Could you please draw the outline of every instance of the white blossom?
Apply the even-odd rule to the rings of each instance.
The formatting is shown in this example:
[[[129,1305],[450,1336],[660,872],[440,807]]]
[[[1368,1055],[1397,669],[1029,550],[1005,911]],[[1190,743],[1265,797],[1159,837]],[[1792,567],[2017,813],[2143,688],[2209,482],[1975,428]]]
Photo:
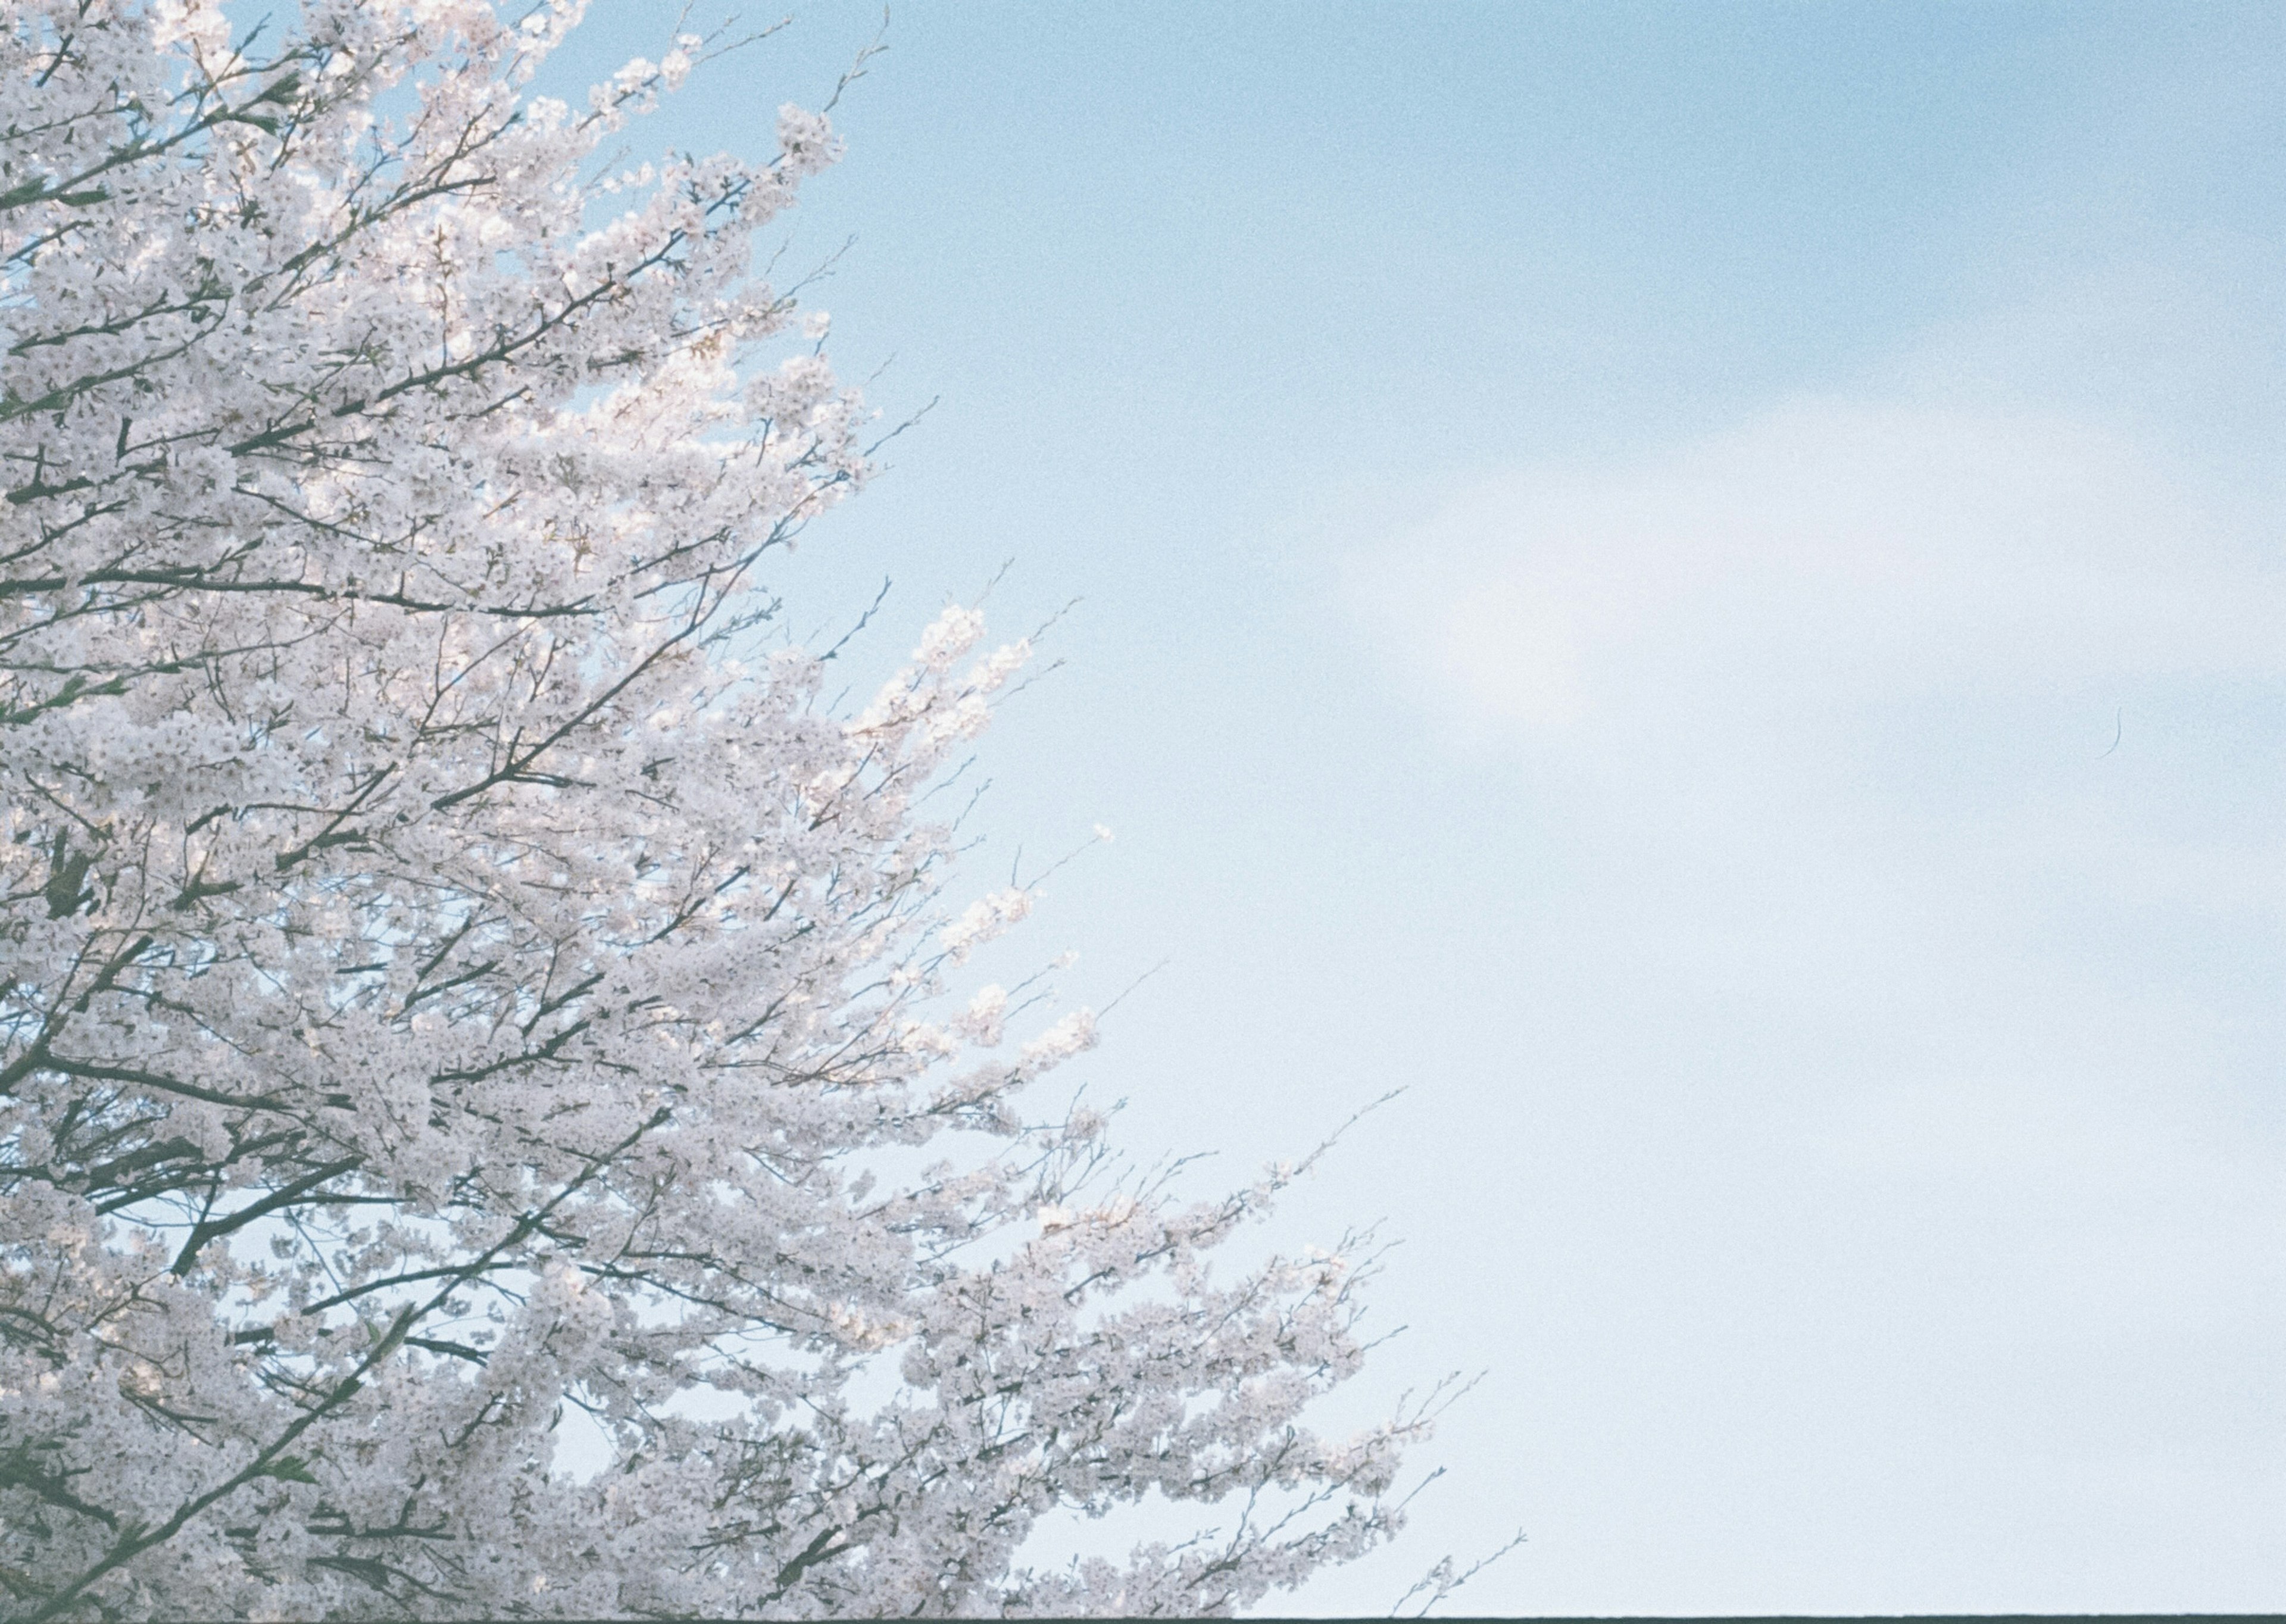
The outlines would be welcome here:
[[[840,146],[824,115],[784,108],[769,162],[681,158],[600,174],[603,145],[706,59],[699,38],[623,68],[577,110],[519,91],[579,17],[572,0],[498,16],[480,0],[314,0],[243,52],[217,0],[17,0],[0,31],[0,1604],[20,1618],[729,1617],[1233,1610],[1383,1540],[1399,1519],[1385,1494],[1419,1414],[1338,1443],[1304,1428],[1303,1407],[1358,1367],[1352,1273],[1308,1258],[1210,1279],[1202,1262],[1282,1181],[1196,1206],[1116,1174],[1094,1113],[1022,1115],[1025,1087],[1095,1039],[1084,1010],[1000,1048],[1022,1010],[995,987],[958,1005],[947,972],[1031,906],[1021,888],[950,905],[950,835],[918,815],[918,796],[1027,656],[1023,644],[974,660],[982,617],[955,607],[861,715],[826,712],[818,658],[761,649],[773,603],[756,572],[865,477],[863,404],[791,330],[792,304],[753,278],[751,238]],[[1044,1512],[1104,1510],[1150,1495],[1229,1505],[1214,1537],[1042,1574],[1020,1554]],[[602,1439],[603,1470],[564,1470],[567,1415]]]
[[[974,948],[1003,934],[1029,915],[1035,901],[1032,890],[1011,887],[976,899],[956,918],[942,927],[938,935],[955,963],[964,960]]]

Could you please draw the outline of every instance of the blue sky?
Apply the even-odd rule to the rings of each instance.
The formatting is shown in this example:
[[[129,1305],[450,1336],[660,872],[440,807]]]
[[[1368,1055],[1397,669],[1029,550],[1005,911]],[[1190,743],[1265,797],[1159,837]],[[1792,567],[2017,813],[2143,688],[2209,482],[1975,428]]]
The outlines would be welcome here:
[[[1235,1179],[1402,1085],[1298,1193],[1281,1239],[1385,1220],[1378,1321],[1404,1324],[1344,1412],[1360,1417],[1449,1368],[1488,1371],[1429,1454],[1446,1467],[1397,1553],[1328,1577],[1285,1610],[1379,1612],[1433,1558],[1532,1536],[1460,1604],[1510,1613],[2256,1610],[2286,1605],[2286,1423],[2275,1357],[2286,1323],[2281,976],[2286,970],[2286,578],[2280,534],[2286,11],[2237,5],[1009,5],[900,4],[881,56],[837,113],[850,151],[785,224],[792,268],[856,240],[807,298],[833,313],[836,360],[894,415],[940,400],[863,499],[818,528],[782,581],[796,619],[836,631],[894,579],[873,659],[1014,560],[987,607],[1012,636],[1078,599],[1044,645],[1063,666],[1011,702],[987,745],[978,884],[1115,827],[1119,838],[1056,874],[1010,963],[1080,950],[1068,992],[1099,1005],[1166,960],[1113,1014],[1086,1073],[1139,1149],[1213,1147]],[[818,102],[881,21],[870,5],[811,3],[776,37],[705,71],[634,142],[761,152],[779,101]],[[556,83],[661,49],[676,5],[598,0]]]

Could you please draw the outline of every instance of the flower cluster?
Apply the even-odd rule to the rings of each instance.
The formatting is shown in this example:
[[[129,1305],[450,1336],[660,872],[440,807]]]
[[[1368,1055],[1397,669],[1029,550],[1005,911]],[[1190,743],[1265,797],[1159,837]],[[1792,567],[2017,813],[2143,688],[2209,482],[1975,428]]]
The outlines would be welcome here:
[[[948,966],[1026,907],[1019,892],[947,918],[948,835],[914,812],[931,772],[981,724],[1023,650],[972,658],[981,621],[952,611],[869,709],[846,722],[819,706],[820,663],[795,650],[750,661],[771,606],[755,569],[865,477],[861,405],[791,328],[792,303],[753,280],[750,238],[839,147],[824,117],[788,108],[769,162],[689,159],[601,175],[598,145],[709,54],[697,37],[622,71],[577,112],[524,90],[579,9],[557,0],[507,22],[480,0],[305,0],[288,37],[235,46],[219,0],[19,0],[0,22],[0,1609],[16,1617],[709,1616],[1229,1610],[1383,1537],[1396,1454],[1418,1421],[1336,1445],[1298,1425],[1302,1407],[1356,1368],[1351,1275],[1328,1259],[1210,1280],[1202,1259],[1264,1196],[1186,1208],[1152,1190],[1109,1190],[1100,1117],[1024,1120],[1022,1087],[1093,1040],[1084,1013],[1001,1052],[1005,993],[939,1015]],[[1042,1577],[1020,1555],[1041,1514],[1151,1494],[1247,1505],[1211,1538]],[[605,1442],[602,1470],[561,1470],[556,1447],[573,1411]],[[895,1394],[859,1400],[871,1360],[895,1366]]]

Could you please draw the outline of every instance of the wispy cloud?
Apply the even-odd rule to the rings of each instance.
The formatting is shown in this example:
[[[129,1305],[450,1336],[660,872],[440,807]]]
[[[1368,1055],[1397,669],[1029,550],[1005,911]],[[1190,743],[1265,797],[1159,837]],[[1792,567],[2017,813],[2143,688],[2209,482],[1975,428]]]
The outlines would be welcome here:
[[[1870,708],[1940,698],[1976,707],[2134,680],[2277,673],[2286,663],[2277,632],[2286,579],[2256,548],[2231,501],[2117,432],[2055,417],[1833,398],[1801,400],[1638,466],[1591,469],[1525,469],[1460,492],[1418,527],[1352,559],[1355,599],[1391,657],[1454,722],[1487,737],[1618,750],[1712,727],[1729,748],[1758,720],[1846,727]],[[2113,736],[2107,708],[2098,747]]]
[[[1962,1018],[1996,984],[2144,997],[2205,972],[2200,934],[2219,918],[2286,918],[2270,791],[2286,723],[2286,579],[2244,493],[2118,431],[2053,415],[1831,398],[1798,401],[1636,466],[1517,470],[1458,493],[1421,524],[1352,557],[1353,598],[1385,655],[1459,743],[1520,758],[1529,794],[1597,887],[1595,930],[1621,933],[1686,983],[1815,1002],[1818,987],[1869,1029],[1935,998]],[[2155,911],[2167,922],[2132,952],[2085,929]]]
[[[1704,1574],[1809,1540],[1822,1555],[1790,1567],[1803,1606],[2147,1605],[2185,1594],[2168,1551],[2252,1538],[2253,1437],[2277,1432],[2246,1400],[2243,1371],[2280,1332],[2274,1284],[2286,1208],[2275,1192],[2277,977],[2286,971],[2286,589],[2256,487],[2109,420],[1871,393],[1794,402],[1633,464],[1519,469],[1480,482],[1349,557],[1357,619],[1458,752],[1507,769],[1520,863],[1544,872],[1529,912],[1474,924],[1514,965],[1510,1070],[1530,1101],[1500,1157],[1578,1248],[1528,1283],[1533,1302],[1584,1305],[1517,1381],[1557,1394],[1530,1419],[1601,1512],[1551,1512],[1550,1541],[1603,1540],[1645,1518],[1645,1483],[1678,1484],[1644,1560],[1674,1561],[1678,1528],[1705,1534]],[[1592,1417],[1703,1387],[1702,1398],[1647,1423],[1636,1454],[1610,1455]],[[1770,1581],[1740,1571],[1694,1605],[1751,1607]],[[2081,1529],[2144,1530],[2092,1556]],[[2229,1488],[2182,1497],[2183,1462]],[[1941,1578],[1896,1530],[1944,1545]]]

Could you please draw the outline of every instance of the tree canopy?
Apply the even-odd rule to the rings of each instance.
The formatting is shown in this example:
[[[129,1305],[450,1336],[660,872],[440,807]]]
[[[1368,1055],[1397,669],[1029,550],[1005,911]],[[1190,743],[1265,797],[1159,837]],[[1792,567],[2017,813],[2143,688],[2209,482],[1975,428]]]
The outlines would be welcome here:
[[[1354,1269],[1333,1254],[1212,1273],[1208,1254],[1271,1198],[1281,1178],[1200,1203],[1123,1170],[1093,1112],[1028,1107],[1027,1084],[1093,1040],[1084,1011],[1023,1031],[1024,997],[952,984],[968,949],[1026,911],[1021,889],[948,902],[952,840],[918,802],[1028,651],[981,651],[981,617],[948,610],[869,706],[844,715],[821,699],[822,659],[778,638],[758,567],[867,477],[867,413],[824,359],[823,329],[755,275],[750,239],[838,149],[824,115],[783,109],[773,155],[607,163],[601,149],[713,48],[687,35],[571,106],[529,92],[533,70],[577,19],[566,0],[504,17],[476,0],[309,0],[282,34],[238,38],[213,0],[18,0],[0,36],[0,1607],[18,1618],[1220,1613],[1372,1547],[1398,1524],[1389,1486],[1419,1413],[1337,1442],[1301,1425],[1304,1406],[1359,1368]],[[1021,1551],[1041,1517],[1151,1498],[1203,1502],[1194,1537],[1036,1572]],[[569,1414],[592,1418],[601,1463],[567,1470],[557,1447]]]

